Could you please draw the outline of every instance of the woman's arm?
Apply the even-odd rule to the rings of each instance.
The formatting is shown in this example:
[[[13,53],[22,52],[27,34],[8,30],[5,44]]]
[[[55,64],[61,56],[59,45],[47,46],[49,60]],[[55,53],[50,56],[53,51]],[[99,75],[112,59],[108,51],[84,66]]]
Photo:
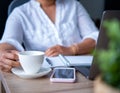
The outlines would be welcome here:
[[[46,50],[45,54],[47,55],[45,56],[56,56],[60,54],[67,55],[75,55],[90,54],[94,49],[96,44],[95,40],[91,39],[92,38],[88,38],[86,39],[81,43],[77,43],[68,47],[63,46],[59,45],[54,46]]]
[[[71,48],[73,52],[74,55],[89,54],[93,52],[92,51],[95,49],[96,43],[96,41],[90,38],[85,39],[83,42],[80,43],[77,43],[71,46]]]
[[[0,46],[0,51],[12,50],[16,50],[16,48],[10,44],[6,43],[1,43]]]

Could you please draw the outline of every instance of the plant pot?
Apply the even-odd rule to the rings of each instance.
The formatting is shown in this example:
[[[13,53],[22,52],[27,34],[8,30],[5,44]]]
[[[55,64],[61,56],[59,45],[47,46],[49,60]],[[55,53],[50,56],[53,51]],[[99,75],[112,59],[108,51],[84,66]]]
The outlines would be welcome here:
[[[95,80],[94,85],[94,93],[120,93],[120,90],[118,89],[116,89],[108,85],[104,82],[102,81],[100,76]]]

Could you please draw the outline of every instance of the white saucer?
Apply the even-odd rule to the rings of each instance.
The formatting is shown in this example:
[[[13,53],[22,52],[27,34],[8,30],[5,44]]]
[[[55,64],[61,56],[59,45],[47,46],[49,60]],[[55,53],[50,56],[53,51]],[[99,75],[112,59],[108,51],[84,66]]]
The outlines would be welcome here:
[[[17,68],[12,68],[11,72],[12,70],[12,74],[13,73],[18,76],[22,78],[28,78],[28,79],[41,77],[47,74],[51,71],[51,68],[48,68],[42,67],[38,73],[34,74],[26,74],[22,68],[23,67],[19,67]]]

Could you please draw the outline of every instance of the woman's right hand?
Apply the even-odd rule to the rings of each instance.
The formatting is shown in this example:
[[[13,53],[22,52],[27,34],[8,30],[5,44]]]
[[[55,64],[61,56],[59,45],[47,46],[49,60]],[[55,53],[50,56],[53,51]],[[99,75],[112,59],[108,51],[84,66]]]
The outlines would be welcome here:
[[[13,67],[17,67],[21,65],[20,64],[18,61],[18,54],[17,56],[18,51],[14,50],[8,50],[4,51],[0,51],[0,70],[7,72],[10,72]]]

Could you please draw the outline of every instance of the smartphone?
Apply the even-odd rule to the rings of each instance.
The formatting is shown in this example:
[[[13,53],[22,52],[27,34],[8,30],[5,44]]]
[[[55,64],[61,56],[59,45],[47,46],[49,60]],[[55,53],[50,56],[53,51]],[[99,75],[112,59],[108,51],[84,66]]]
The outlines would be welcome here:
[[[76,77],[76,73],[75,68],[63,67],[59,67],[61,68],[55,68],[53,69],[53,73],[51,74],[50,81],[53,82],[75,82]]]

